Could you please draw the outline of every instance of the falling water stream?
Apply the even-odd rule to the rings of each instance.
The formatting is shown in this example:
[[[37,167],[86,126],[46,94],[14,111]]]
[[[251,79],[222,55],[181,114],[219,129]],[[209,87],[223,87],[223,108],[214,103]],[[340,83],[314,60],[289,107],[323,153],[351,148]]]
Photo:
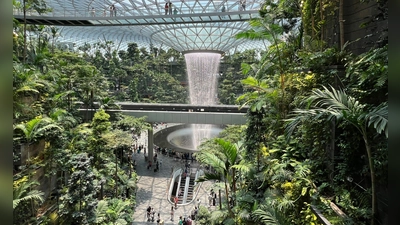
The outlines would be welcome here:
[[[217,76],[219,69],[220,60],[221,54],[217,53],[205,52],[201,52],[197,53],[186,53],[185,57],[188,76],[190,103],[196,105],[215,105],[217,96]],[[204,124],[193,124],[192,129],[193,130],[192,145],[196,148],[198,147],[203,139],[207,139],[212,138],[212,125]]]

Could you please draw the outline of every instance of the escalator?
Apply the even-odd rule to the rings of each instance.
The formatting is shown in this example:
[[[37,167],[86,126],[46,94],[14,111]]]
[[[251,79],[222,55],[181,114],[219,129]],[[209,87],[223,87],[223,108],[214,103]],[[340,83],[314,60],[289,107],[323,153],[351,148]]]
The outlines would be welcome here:
[[[178,196],[178,205],[183,205],[191,203],[196,198],[198,187],[196,187],[196,183],[195,181],[199,175],[200,174],[202,174],[202,171],[197,171],[197,169],[193,170],[187,177],[184,177],[182,173],[182,169],[178,169],[174,174],[172,179],[173,186],[171,187],[172,189],[169,194],[169,198],[172,204],[174,201],[175,196]]]

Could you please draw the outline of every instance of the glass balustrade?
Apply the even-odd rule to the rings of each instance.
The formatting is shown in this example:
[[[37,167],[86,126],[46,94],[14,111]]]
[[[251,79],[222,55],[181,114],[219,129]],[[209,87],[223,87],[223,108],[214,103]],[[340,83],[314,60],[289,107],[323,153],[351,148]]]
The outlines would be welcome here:
[[[174,7],[171,14],[167,13],[167,16],[165,13],[164,6],[142,6],[137,8],[127,9],[121,9],[117,8],[115,13],[107,9],[98,8],[94,8],[94,10],[74,10],[73,8],[69,9],[54,8],[49,12],[44,13],[40,14],[35,11],[30,9],[26,10],[26,16],[60,17],[94,17],[98,18],[103,17],[114,17],[115,14],[117,18],[118,17],[145,16],[158,16],[156,15],[177,17],[184,15],[200,14],[209,13],[216,14],[214,13],[223,14],[232,14],[232,12],[236,13],[245,14],[257,14],[261,4],[254,4],[248,7],[245,12],[237,2],[227,7],[223,10],[222,5],[198,6],[189,7],[185,6],[178,6]],[[23,11],[21,8],[17,9],[13,8],[13,15],[23,15]]]

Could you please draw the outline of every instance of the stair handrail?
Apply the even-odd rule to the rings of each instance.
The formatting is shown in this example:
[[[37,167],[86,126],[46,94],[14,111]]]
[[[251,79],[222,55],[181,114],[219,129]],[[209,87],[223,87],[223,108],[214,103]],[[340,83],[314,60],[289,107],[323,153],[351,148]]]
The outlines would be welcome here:
[[[193,198],[194,200],[196,195],[197,197],[197,194],[198,190],[201,185],[201,183],[197,182],[198,177],[202,176],[204,173],[205,172],[201,169],[198,169],[196,173],[194,183],[193,194]]]
[[[184,193],[183,199],[182,203],[185,204],[187,199],[188,190],[190,185],[190,176],[186,176],[185,184]]]
[[[178,182],[178,183],[175,195],[176,196],[179,198],[179,192],[181,183],[181,179],[182,173],[183,172],[182,169],[179,169],[180,173],[176,176],[178,177],[179,175]]]
[[[181,168],[177,169],[173,174],[170,182],[170,186],[168,196],[169,196],[168,200],[170,201],[171,195],[172,197],[173,186],[175,182],[174,182],[176,178],[176,177],[180,175],[182,171],[181,172]],[[176,186],[179,187],[179,186],[180,185]],[[180,180],[179,181],[180,183]]]

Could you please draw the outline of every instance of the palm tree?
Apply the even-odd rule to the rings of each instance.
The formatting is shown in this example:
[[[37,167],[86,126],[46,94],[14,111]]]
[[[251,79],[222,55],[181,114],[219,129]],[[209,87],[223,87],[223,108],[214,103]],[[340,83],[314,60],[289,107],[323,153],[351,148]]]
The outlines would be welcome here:
[[[42,203],[44,200],[43,195],[45,194],[41,191],[37,190],[31,190],[32,185],[36,185],[40,184],[36,181],[32,181],[30,182],[24,182],[22,183],[18,186],[13,188],[13,209],[16,209],[21,203],[33,200]]]
[[[25,143],[29,145],[33,144],[34,143],[39,139],[46,135],[46,132],[52,130],[50,129],[54,129],[63,130],[63,128],[54,123],[54,122],[51,118],[47,117],[37,117],[25,123],[23,123],[15,125],[14,130],[18,130],[22,131],[22,139],[23,137]]]
[[[253,211],[252,216],[256,221],[260,221],[264,224],[273,225],[282,225],[291,224],[291,223],[287,221],[287,217],[280,211],[275,207],[269,204],[264,204],[260,207]]]
[[[241,145],[239,144],[233,144],[229,142],[219,138],[215,139],[215,141],[221,148],[222,158],[208,152],[200,152],[197,156],[198,160],[201,162],[211,166],[214,170],[214,172],[206,172],[202,177],[198,178],[197,182],[202,182],[210,180],[224,181],[227,208],[230,217],[234,219],[234,214],[231,207],[229,203],[229,199],[230,187],[232,187],[233,196],[236,191],[236,171],[238,168],[241,169],[238,164],[240,160],[239,150]]]
[[[25,123],[18,124],[14,127],[14,131],[22,131],[22,136],[23,140],[25,143],[27,151],[27,162],[29,162],[30,155],[29,156],[30,151],[29,146],[33,144],[45,136],[47,132],[53,129],[63,130],[62,128],[57,125],[53,123],[52,119],[48,118],[49,117],[42,118],[38,117],[31,120]],[[32,212],[33,210],[33,201],[31,201],[32,207]],[[17,140],[21,137],[17,137],[16,140]],[[25,164],[29,165],[29,163]]]
[[[127,211],[130,206],[129,205],[129,201],[125,201],[118,199],[112,199],[108,200],[102,200],[98,202],[96,209],[96,219],[95,224],[128,224],[129,221],[125,220],[130,216]]]
[[[99,108],[102,109],[106,110],[111,109],[119,109],[121,108],[120,105],[116,104],[115,100],[111,97],[105,96],[107,97],[100,98],[99,101]]]
[[[13,68],[13,84],[14,114],[14,118],[18,119],[20,116],[28,114],[25,112],[31,112],[32,110],[31,104],[35,102],[40,94],[41,94],[41,90],[51,85],[50,83],[40,77],[41,74],[33,68],[27,68],[23,65],[18,63],[14,63]]]
[[[293,111],[293,118],[286,120],[289,121],[286,128],[287,137],[291,137],[290,136],[297,125],[306,119],[319,118],[326,115],[328,120],[334,119],[347,121],[357,129],[363,138],[367,154],[369,166],[371,183],[372,205],[372,213],[371,224],[374,224],[374,218],[377,212],[376,203],[376,184],[375,177],[374,160],[372,156],[371,146],[368,137],[368,129],[372,124],[378,134],[384,132],[386,137],[388,137],[388,104],[385,102],[377,106],[367,108],[367,104],[362,104],[354,98],[348,95],[342,90],[337,90],[332,87],[330,91],[327,87],[323,87],[323,90],[318,89],[313,91],[310,97],[304,101],[313,107],[309,109],[297,109]]]
[[[29,177],[28,180],[20,183],[17,181],[14,182],[13,193],[13,204],[14,216],[16,220],[23,220],[35,215],[34,208],[35,210],[35,203],[43,203],[44,199],[44,192],[31,188],[40,183],[36,181],[29,181]],[[25,213],[30,209],[30,214]]]
[[[37,117],[25,123],[23,123],[15,125],[14,130],[15,131],[20,132],[18,133],[22,135],[19,137],[14,138],[14,140],[20,140],[22,137],[22,142],[24,142],[27,148],[28,147],[37,142],[39,139],[44,137],[48,131],[53,130],[51,129],[63,130],[63,128],[54,123],[54,121],[50,118],[46,117],[42,118],[43,117]],[[29,158],[29,148],[28,150],[28,160]]]

